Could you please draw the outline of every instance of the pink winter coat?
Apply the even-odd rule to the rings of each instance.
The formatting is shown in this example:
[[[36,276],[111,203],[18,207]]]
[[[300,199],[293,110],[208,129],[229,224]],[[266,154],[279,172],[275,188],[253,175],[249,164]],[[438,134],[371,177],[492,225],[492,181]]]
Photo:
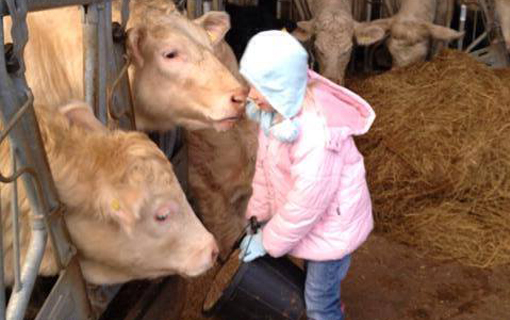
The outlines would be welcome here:
[[[272,137],[267,137],[260,129],[256,169],[253,184],[253,193],[247,209],[247,219],[255,215],[259,221],[268,221],[263,230],[263,245],[271,256],[278,257],[289,253],[296,257],[315,261],[339,259],[352,252],[364,242],[373,228],[372,210],[370,196],[365,177],[364,159],[356,148],[352,135],[359,135],[367,132],[375,118],[375,113],[367,102],[352,92],[331,82],[312,71],[308,71],[309,81],[315,80],[316,84],[312,88],[315,103],[305,103],[297,118],[301,127],[300,137],[292,143],[282,143]]]

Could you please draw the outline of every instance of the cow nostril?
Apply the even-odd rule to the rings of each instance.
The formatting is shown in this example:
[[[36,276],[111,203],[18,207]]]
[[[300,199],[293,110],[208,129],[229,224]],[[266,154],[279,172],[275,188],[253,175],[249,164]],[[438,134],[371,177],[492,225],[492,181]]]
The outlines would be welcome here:
[[[246,96],[233,94],[231,98],[231,102],[236,103],[234,104],[239,104],[244,103],[245,99],[246,101]]]
[[[235,103],[236,104],[244,104],[248,96],[248,90],[243,89],[236,91],[231,97],[231,102]]]
[[[216,245],[215,245],[212,251],[211,256],[212,254],[211,258],[213,263],[216,262],[219,255],[219,250]]]

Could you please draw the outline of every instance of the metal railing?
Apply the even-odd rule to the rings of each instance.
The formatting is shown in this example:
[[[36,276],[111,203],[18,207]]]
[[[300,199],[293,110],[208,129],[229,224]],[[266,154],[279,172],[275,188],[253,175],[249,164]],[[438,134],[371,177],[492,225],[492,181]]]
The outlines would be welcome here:
[[[73,259],[74,251],[69,241],[61,215],[63,208],[58,199],[41,138],[32,104],[33,98],[24,76],[25,67],[23,59],[23,51],[28,39],[26,16],[29,6],[26,1],[7,0],[0,2],[0,11],[3,15],[0,19],[0,115],[4,128],[0,136],[0,143],[9,136],[11,151],[12,174],[8,177],[0,176],[0,183],[13,183],[11,206],[13,225],[13,260],[14,284],[8,303],[6,303],[4,277],[0,277],[0,319],[23,319],[45,250],[49,236],[53,249],[55,262],[61,271],[74,263]],[[31,226],[31,240],[22,266],[20,262],[19,216],[17,178],[22,179],[32,212]],[[88,307],[83,282],[75,285],[71,297],[73,304],[83,304],[83,308],[76,308],[84,311],[82,319],[88,319]],[[4,44],[3,16],[7,13],[11,15],[12,23],[11,31],[13,42],[11,54],[7,55]],[[2,275],[4,270],[3,240],[0,255]],[[2,229],[0,229],[0,238],[3,239]]]

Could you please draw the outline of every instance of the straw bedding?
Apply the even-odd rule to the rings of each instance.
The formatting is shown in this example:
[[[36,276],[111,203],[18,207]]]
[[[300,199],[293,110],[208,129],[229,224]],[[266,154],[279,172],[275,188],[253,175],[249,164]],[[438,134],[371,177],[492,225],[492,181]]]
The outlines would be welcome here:
[[[188,279],[186,287],[186,303],[180,318],[182,320],[219,320],[215,317],[208,318],[202,315],[201,311],[202,309],[202,304],[210,287],[213,283],[215,274],[220,270],[220,266],[216,265],[216,266],[205,274],[199,277],[195,278]]]
[[[494,71],[460,52],[447,50],[431,61],[365,79],[349,79],[346,85],[367,100],[373,107],[377,115],[376,121],[367,135],[357,138],[358,147],[365,157],[367,176],[370,185],[377,228],[398,240],[418,247],[420,253],[436,258],[457,259],[467,265],[487,267],[510,263],[510,72],[506,70]]]

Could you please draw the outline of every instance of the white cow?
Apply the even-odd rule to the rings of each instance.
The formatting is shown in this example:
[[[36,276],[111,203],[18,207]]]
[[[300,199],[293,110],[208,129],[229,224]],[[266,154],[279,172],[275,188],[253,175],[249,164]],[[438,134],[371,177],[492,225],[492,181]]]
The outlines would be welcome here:
[[[387,44],[388,48],[392,56],[394,67],[403,67],[426,59],[431,43],[431,39],[446,41],[454,40],[463,36],[464,32],[459,32],[450,28],[434,23],[438,15],[441,8],[445,9],[444,2],[451,0],[398,0],[399,4],[399,11],[393,16],[389,18],[380,19],[370,22],[371,25],[380,27],[386,32],[378,35],[370,40],[375,41],[382,40],[385,35],[390,35]]]

